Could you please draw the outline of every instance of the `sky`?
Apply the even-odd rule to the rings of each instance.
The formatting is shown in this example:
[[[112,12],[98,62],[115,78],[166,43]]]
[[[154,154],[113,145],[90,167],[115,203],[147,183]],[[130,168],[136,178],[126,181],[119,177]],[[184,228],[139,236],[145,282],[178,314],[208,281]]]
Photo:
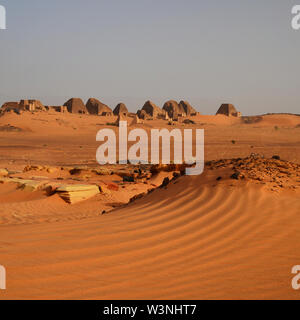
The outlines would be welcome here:
[[[94,97],[113,107],[119,102],[125,102],[130,111],[136,111],[148,99],[161,106],[169,99],[188,100],[196,109],[204,114],[214,114],[222,103],[232,103],[244,114],[250,115],[272,112],[283,112],[300,113],[300,31],[291,29],[292,7],[300,2],[286,0],[119,0],[0,0],[0,5],[5,6],[7,14],[7,30],[0,30],[0,105],[6,101],[17,101],[22,98],[38,98],[46,105],[61,105],[71,97],[80,97],[85,101],[90,97]]]

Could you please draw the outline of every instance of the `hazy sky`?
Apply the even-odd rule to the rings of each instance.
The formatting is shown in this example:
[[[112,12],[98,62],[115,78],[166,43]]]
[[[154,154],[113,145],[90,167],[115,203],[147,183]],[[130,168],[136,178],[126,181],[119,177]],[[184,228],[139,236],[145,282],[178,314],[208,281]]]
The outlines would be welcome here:
[[[8,100],[13,101],[22,98],[39,98],[46,104],[54,105],[63,104],[69,97],[97,98],[113,107],[121,100],[133,111],[142,106],[144,101],[150,99],[161,106],[168,99],[187,99],[201,112],[210,114],[215,113],[221,102],[233,102],[243,114],[254,114],[270,112],[289,112],[300,113],[300,32],[291,29],[291,10],[293,5],[300,4],[299,0],[145,0],[0,0],[0,4],[7,8],[7,30],[0,30],[0,104]]]

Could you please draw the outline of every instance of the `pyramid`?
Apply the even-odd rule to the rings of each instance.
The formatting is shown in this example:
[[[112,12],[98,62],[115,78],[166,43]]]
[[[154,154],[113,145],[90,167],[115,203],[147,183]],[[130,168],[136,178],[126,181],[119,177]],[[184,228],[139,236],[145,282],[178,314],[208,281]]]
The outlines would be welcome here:
[[[154,119],[159,117],[163,115],[164,113],[164,111],[159,107],[152,102],[148,100],[144,105],[140,112],[143,112],[147,114],[147,115],[152,117]]]
[[[98,100],[94,98],[90,98],[87,102],[86,107],[89,113],[92,114],[103,116],[107,116],[112,115],[112,111],[109,107]]]
[[[117,116],[121,114],[125,115],[128,114],[128,110],[125,104],[123,103],[119,103],[116,107],[113,112],[113,114]]]
[[[163,107],[163,110],[168,113],[169,117],[169,118],[173,119],[177,119],[179,115],[180,116],[186,116],[186,113],[182,105],[183,104],[178,104],[177,102],[173,100],[170,100],[166,102]]]
[[[68,112],[73,113],[79,113],[84,114],[88,113],[88,112],[82,100],[83,99],[77,98],[71,98],[63,105],[66,106],[68,110]]]
[[[181,110],[185,110],[184,111],[187,116],[192,116],[197,114],[197,111],[193,108],[189,102],[185,101],[180,101],[179,105],[181,108]]]

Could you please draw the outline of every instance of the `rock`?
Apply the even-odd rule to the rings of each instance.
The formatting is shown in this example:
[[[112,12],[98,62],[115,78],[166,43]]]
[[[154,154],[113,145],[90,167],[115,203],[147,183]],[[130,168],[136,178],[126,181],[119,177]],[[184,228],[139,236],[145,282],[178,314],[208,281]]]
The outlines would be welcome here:
[[[49,182],[48,181],[44,181],[28,180],[23,179],[19,178],[1,178],[0,181],[2,183],[13,183],[17,185],[18,187],[19,188],[24,191],[32,192],[40,190],[44,190],[45,185]]]
[[[1,168],[0,171],[0,176],[8,176],[9,173],[7,169]]]
[[[77,98],[71,98],[63,105],[66,106],[68,110],[68,112],[73,113],[87,114],[88,112],[85,105],[84,104],[82,100],[83,99]]]
[[[98,186],[96,185],[80,185],[74,184],[76,185],[63,185],[56,189],[56,191],[61,198],[66,202],[72,204],[88,199],[95,196],[95,195],[99,194],[100,191]]]
[[[123,103],[119,103],[115,108],[113,112],[114,115],[117,116],[121,114],[125,115],[125,116],[129,113],[127,108],[125,104]]]
[[[195,122],[194,121],[189,119],[186,119],[182,122],[185,124],[195,124]]]
[[[135,182],[134,177],[130,176],[123,176],[123,182]]]
[[[40,190],[44,190],[45,184],[46,186],[47,181],[41,182],[43,181],[25,180],[20,182],[20,189],[24,190],[22,191],[32,192]]]
[[[279,160],[281,159],[280,156],[276,155],[275,154],[272,158],[272,159]]]
[[[86,106],[87,109],[90,114],[98,115],[103,116],[112,116],[113,113],[110,107],[104,104],[98,100],[94,98],[90,98],[87,103]]]
[[[106,195],[111,195],[111,191],[109,190],[107,186],[103,185],[101,185],[100,187],[99,185],[100,192]]]
[[[111,171],[105,168],[102,168],[98,169],[92,170],[92,172],[98,175],[111,175]]]
[[[239,180],[240,174],[240,172],[236,172],[231,175],[231,179]]]
[[[72,175],[77,175],[81,173],[82,173],[83,169],[79,168],[78,169],[77,167],[72,169],[68,172]]]
[[[170,179],[167,177],[165,178],[164,178],[163,182],[160,187],[161,188],[165,187],[170,183]]]

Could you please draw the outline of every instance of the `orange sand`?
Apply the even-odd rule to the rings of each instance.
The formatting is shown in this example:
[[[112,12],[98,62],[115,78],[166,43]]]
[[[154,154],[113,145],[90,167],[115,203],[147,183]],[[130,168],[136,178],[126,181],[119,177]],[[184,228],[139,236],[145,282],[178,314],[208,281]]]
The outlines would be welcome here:
[[[291,268],[300,262],[300,200],[298,187],[294,190],[286,189],[272,191],[265,185],[248,180],[238,181],[229,178],[232,169],[220,168],[206,171],[203,175],[194,177],[182,176],[163,189],[158,189],[126,206],[117,208],[107,214],[101,215],[101,211],[107,207],[113,208],[112,202],[126,203],[132,195],[142,193],[153,184],[159,185],[164,176],[157,181],[153,178],[145,188],[141,184],[126,186],[124,193],[113,193],[110,200],[101,194],[91,199],[75,205],[68,205],[56,195],[48,197],[42,192],[24,193],[11,184],[0,184],[0,263],[7,269],[7,291],[0,291],[0,299],[271,299],[299,299],[300,293],[291,289]],[[40,112],[36,114],[26,113],[21,115],[7,114],[0,118],[0,127],[8,125],[20,128],[21,132],[0,132],[0,168],[22,170],[26,164],[43,164],[59,166],[85,165],[96,168],[95,153],[98,145],[95,140],[96,131],[104,127],[106,122],[114,122],[114,118]],[[228,118],[224,116],[199,116],[195,118],[196,124],[185,127],[204,128],[206,132],[206,160],[225,158],[244,157],[253,152],[263,154],[268,157],[276,154],[289,161],[300,163],[300,117],[291,115],[267,115],[259,123],[245,124],[239,119]],[[143,126],[149,129],[153,127],[170,127],[164,120],[146,121]],[[215,181],[218,176],[224,177],[219,181]],[[179,124],[173,127],[183,127]]]

